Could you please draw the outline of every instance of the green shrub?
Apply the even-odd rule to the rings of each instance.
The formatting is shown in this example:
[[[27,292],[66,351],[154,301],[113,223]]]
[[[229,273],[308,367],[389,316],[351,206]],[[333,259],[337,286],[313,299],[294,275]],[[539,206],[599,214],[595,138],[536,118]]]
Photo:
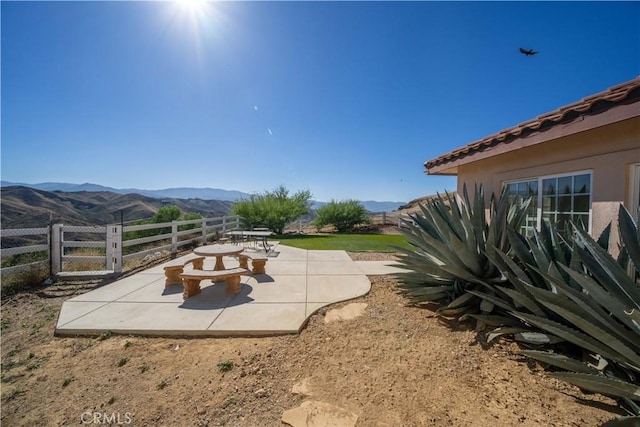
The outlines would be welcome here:
[[[353,200],[335,201],[333,200],[317,210],[317,216],[313,224],[319,228],[329,225],[333,225],[341,233],[353,231],[357,225],[370,223],[371,220],[364,206],[358,200]]]
[[[233,361],[227,360],[226,361],[222,361],[217,364],[217,367],[220,372],[227,372],[231,370],[234,366],[234,365]]]
[[[262,226],[267,227],[277,234],[283,234],[286,224],[309,212],[310,208],[309,205],[312,194],[308,191],[299,191],[290,197],[288,190],[284,186],[280,186],[273,191],[262,194],[253,194],[249,198],[235,202],[232,211],[232,215],[239,215],[243,217],[249,227],[258,227]]]

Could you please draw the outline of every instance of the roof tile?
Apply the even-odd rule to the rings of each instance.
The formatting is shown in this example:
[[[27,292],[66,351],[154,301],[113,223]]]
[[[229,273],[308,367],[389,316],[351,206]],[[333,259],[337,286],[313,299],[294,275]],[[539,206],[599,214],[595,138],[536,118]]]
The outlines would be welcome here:
[[[624,83],[619,84],[599,93],[588,96],[579,101],[566,105],[527,121],[456,149],[437,158],[427,161],[424,165],[426,169],[433,167],[482,150],[487,147],[503,143],[508,143],[517,138],[526,130],[535,131],[546,125],[553,126],[565,120],[572,120],[571,113],[598,113],[610,108],[618,103],[633,102],[640,102],[640,75],[634,79]],[[603,104],[598,106],[596,110],[596,104]]]

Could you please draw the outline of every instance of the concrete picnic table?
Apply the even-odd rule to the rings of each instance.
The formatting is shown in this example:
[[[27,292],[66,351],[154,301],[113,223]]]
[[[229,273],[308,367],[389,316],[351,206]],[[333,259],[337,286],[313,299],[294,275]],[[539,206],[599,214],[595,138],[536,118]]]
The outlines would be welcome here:
[[[245,249],[241,246],[230,244],[216,244],[199,247],[193,250],[196,255],[208,257],[215,257],[216,259],[214,270],[222,270],[226,269],[223,262],[223,257],[226,256],[238,255]]]

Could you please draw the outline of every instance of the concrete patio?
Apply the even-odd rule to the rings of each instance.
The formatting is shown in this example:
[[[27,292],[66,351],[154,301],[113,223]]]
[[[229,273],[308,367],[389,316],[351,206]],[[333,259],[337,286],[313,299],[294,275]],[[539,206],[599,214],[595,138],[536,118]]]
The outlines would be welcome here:
[[[63,303],[56,326],[56,336],[92,335],[104,332],[153,336],[253,336],[298,333],[312,314],[324,306],[362,296],[369,292],[371,284],[366,275],[391,274],[402,270],[387,261],[353,261],[345,251],[310,251],[279,245],[276,257],[269,257],[266,267],[267,274],[241,277],[241,293],[233,295],[225,293],[225,283],[201,282],[202,292],[184,301],[182,285],[166,287],[163,265],[157,266],[73,298]],[[226,269],[238,266],[236,258],[224,257]],[[204,269],[213,269],[213,259],[206,259]]]

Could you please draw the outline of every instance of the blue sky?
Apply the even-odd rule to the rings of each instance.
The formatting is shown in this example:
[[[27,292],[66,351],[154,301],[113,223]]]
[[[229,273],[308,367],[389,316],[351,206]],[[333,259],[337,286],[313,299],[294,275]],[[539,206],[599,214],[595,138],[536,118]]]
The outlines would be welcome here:
[[[640,2],[581,2],[208,2],[190,7],[182,2],[1,2],[2,84],[1,179],[29,183],[49,182],[92,183],[121,188],[211,187],[255,193],[285,185],[290,191],[309,190],[317,201],[348,199],[402,201],[455,188],[455,178],[424,175],[422,163],[464,145],[640,75]],[[541,53],[528,58],[518,52],[518,47],[533,48]]]

